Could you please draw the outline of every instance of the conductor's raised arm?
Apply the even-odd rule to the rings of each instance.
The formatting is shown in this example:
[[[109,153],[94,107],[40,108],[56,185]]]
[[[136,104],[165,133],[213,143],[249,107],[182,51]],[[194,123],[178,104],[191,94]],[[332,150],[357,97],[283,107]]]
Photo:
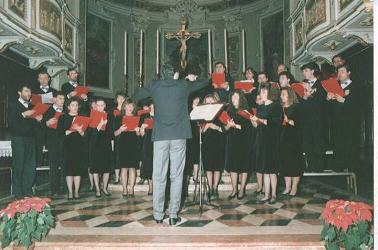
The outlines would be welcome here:
[[[149,85],[143,88],[139,88],[133,96],[132,99],[136,101],[136,102],[143,99],[150,97],[151,97],[151,91],[149,87],[150,86],[152,85],[150,83]]]
[[[187,83],[189,87],[189,92],[191,93],[206,87],[209,85],[209,81],[207,79],[205,80],[197,80],[197,76],[192,74],[190,74],[185,78],[190,81]]]

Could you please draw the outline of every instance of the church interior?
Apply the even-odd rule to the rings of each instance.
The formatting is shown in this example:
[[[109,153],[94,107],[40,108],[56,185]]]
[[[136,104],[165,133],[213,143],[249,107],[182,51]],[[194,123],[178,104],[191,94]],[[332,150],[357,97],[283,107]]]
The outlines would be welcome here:
[[[11,104],[19,98],[19,84],[29,84],[31,91],[39,88],[41,74],[48,75],[48,85],[69,100],[72,92],[66,95],[63,85],[71,80],[70,73],[75,71],[78,76],[76,85],[82,85],[87,91],[82,101],[92,104],[92,100],[103,100],[110,115],[117,106],[117,99],[121,93],[126,100],[162,77],[162,68],[168,65],[182,73],[195,74],[199,79],[212,81],[219,63],[227,70],[226,78],[236,82],[244,80],[247,72],[253,73],[252,83],[259,82],[261,74],[279,87],[283,70],[289,73],[292,82],[301,84],[307,80],[304,71],[308,69],[317,71],[319,81],[337,78],[343,67],[349,72],[354,91],[359,92],[358,111],[351,113],[357,129],[345,130],[332,129],[334,118],[331,105],[322,106],[324,133],[321,170],[314,170],[307,162],[309,155],[301,151],[303,167],[298,188],[295,194],[284,194],[286,177],[276,175],[277,197],[267,203],[260,199],[258,176],[252,166],[246,184],[235,181],[227,169],[222,169],[214,200],[210,199],[209,182],[201,168],[194,175],[193,164],[184,176],[183,194],[179,215],[182,221],[173,227],[166,216],[161,224],[154,219],[153,197],[150,182],[141,176],[144,167],[134,169],[135,179],[132,194],[127,196],[118,176],[109,161],[110,171],[109,183],[100,194],[92,189],[94,185],[87,172],[81,177],[80,198],[67,198],[66,177],[59,175],[60,191],[51,196],[51,171],[47,143],[38,148],[32,196],[49,197],[54,224],[43,239],[32,239],[34,249],[269,249],[330,249],[336,241],[324,238],[324,209],[330,200],[354,201],[374,205],[373,99],[374,57],[373,17],[374,1],[368,0],[84,0],[0,0],[0,210],[19,197],[14,187],[15,175],[15,153],[13,137]],[[353,154],[354,166],[334,168],[338,150],[336,133],[343,138],[356,137],[353,147],[346,155]],[[244,196],[233,199],[229,196],[234,188],[244,184]],[[345,249],[373,249],[371,241],[367,240],[371,247]],[[0,238],[5,237],[5,231],[0,231]],[[371,227],[367,235],[374,235]],[[350,91],[345,90],[345,101]],[[320,93],[320,87],[311,93]],[[272,156],[279,153],[272,149]],[[352,142],[347,140],[345,148]],[[64,171],[60,165],[58,171]]]

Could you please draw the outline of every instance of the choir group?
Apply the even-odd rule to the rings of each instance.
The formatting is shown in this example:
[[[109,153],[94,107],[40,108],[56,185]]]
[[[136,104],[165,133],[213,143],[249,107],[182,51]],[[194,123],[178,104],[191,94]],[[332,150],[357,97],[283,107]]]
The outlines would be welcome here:
[[[318,64],[311,62],[301,67],[304,81],[296,81],[285,65],[281,64],[277,69],[278,79],[272,79],[264,72],[256,73],[251,67],[245,71],[243,80],[235,81],[227,74],[225,65],[221,62],[215,64],[215,71],[207,87],[192,94],[190,100],[191,107],[204,104],[225,103],[225,108],[213,122],[202,123],[192,122],[192,139],[187,139],[186,173],[197,182],[200,153],[199,136],[202,132],[202,160],[207,179],[210,201],[219,199],[218,188],[223,171],[230,172],[232,191],[227,199],[244,199],[247,183],[252,172],[256,173],[258,186],[256,192],[260,195],[259,202],[276,203],[278,175],[286,183],[282,196],[295,196],[303,171],[323,171],[325,152],[331,144],[335,160],[332,165],[334,170],[353,169],[358,163],[359,125],[358,113],[360,97],[358,86],[351,78],[351,68],[340,55],[332,59],[336,71],[328,76],[321,75]],[[149,184],[148,194],[152,195],[153,145],[151,139],[154,115],[154,106],[150,98],[138,102],[122,93],[116,93],[114,107],[108,107],[105,98],[90,98],[85,91],[79,91],[78,74],[77,69],[68,69],[67,74],[69,81],[63,85],[60,92],[50,87],[50,77],[47,72],[39,72],[38,85],[36,89],[22,83],[18,89],[19,98],[9,106],[9,126],[11,130],[14,167],[12,185],[16,198],[31,196],[36,174],[36,167],[42,165],[42,147],[47,147],[50,170],[52,195],[60,193],[60,168],[65,177],[69,200],[80,198],[79,190],[82,176],[88,175],[95,197],[112,195],[107,190],[110,177],[114,176],[114,182],[123,184],[123,197],[133,197],[137,171],[140,167],[141,184],[146,180]],[[43,104],[35,103],[33,96],[42,95],[52,93],[51,104],[43,109]],[[188,177],[183,185],[188,184]]]

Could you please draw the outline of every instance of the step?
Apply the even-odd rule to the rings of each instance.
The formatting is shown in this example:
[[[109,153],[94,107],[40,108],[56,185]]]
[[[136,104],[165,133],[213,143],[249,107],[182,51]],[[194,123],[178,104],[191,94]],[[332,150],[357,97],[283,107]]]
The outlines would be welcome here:
[[[104,236],[98,235],[50,235],[42,242],[37,242],[34,249],[38,250],[57,249],[61,250],[76,249],[90,250],[127,249],[149,249],[153,250],[180,249],[222,249],[245,249],[264,250],[268,249],[273,250],[295,250],[299,249],[316,250],[324,249],[324,243],[319,240],[319,235],[287,235],[283,234],[273,235],[224,235],[176,235],[172,237],[172,235],[121,235],[108,235]]]
[[[108,186],[108,190],[111,191],[115,191],[122,192],[123,189],[121,184],[109,184]],[[232,191],[232,187],[231,183],[226,183],[224,184],[220,184],[218,187],[218,191]],[[135,185],[135,192],[148,192],[149,186],[148,188],[148,184],[144,184],[140,185],[136,184],[138,185]],[[248,183],[246,187],[246,190],[253,190],[257,189],[257,183]],[[188,191],[189,189],[189,193],[193,193],[195,188],[195,186],[192,182],[189,186]]]

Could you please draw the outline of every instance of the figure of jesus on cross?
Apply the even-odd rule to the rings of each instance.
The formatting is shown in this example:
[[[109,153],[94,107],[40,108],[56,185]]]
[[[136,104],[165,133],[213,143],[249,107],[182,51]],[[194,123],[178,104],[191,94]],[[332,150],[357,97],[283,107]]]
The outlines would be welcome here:
[[[202,35],[198,32],[189,32],[187,28],[187,24],[188,24],[187,18],[183,17],[181,21],[181,28],[179,31],[175,32],[167,32],[165,35],[166,38],[170,40],[175,38],[181,42],[180,53],[180,62],[182,70],[184,70],[187,66],[187,58],[186,60],[187,52],[187,46],[186,41],[192,37],[198,39]]]

